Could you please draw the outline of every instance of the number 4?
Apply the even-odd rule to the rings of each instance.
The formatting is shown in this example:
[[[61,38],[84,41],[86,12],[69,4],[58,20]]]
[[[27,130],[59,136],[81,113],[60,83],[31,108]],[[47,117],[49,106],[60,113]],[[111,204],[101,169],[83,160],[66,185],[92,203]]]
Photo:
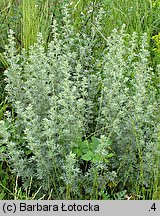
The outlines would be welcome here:
[[[155,211],[156,209],[155,203],[153,203],[153,206],[152,204],[151,209]]]

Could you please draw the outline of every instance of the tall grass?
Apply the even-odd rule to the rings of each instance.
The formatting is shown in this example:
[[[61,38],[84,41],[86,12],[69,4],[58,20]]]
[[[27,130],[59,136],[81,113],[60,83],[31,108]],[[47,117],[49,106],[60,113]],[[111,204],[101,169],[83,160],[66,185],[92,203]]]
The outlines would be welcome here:
[[[155,34],[159,29],[159,19],[160,21],[159,12],[159,0],[155,1],[149,0],[133,0],[135,1],[127,0],[128,1],[123,0],[119,1],[113,0],[114,1],[106,0],[95,1],[88,0],[86,1],[82,0],[78,0],[74,1],[70,0],[70,5],[72,17],[73,21],[76,26],[80,26],[80,24],[86,16],[86,23],[84,24],[89,24],[90,22],[94,22],[96,15],[101,7],[105,12],[103,23],[103,30],[106,36],[110,34],[113,28],[121,27],[122,24],[126,24],[126,30],[129,34],[135,31],[140,35],[143,31],[147,32],[149,36]]]
[[[27,49],[36,42],[36,40],[38,32],[41,32],[43,35],[45,43],[46,43],[49,38],[51,29],[52,21],[54,10],[55,9],[54,5],[56,1],[51,2],[50,0],[44,0],[40,2],[41,1],[33,0],[24,0],[22,3],[22,30],[21,34],[22,38],[21,41],[23,42],[23,46],[26,50]]]
[[[89,30],[91,28],[90,23],[95,23],[96,15],[102,7],[104,11],[103,19],[101,20],[102,24],[102,32],[106,37],[111,33],[112,29],[120,26],[125,23],[126,25],[126,30],[129,34],[135,31],[140,34],[144,31],[148,33],[148,40],[150,40],[150,37],[157,34],[160,27],[159,5],[159,1],[144,0],[126,1],[112,1],[106,0],[108,1],[100,0],[102,1],[90,0],[75,0],[77,1],[68,0],[71,16],[72,22],[74,27],[78,31],[89,26]],[[62,16],[62,6],[65,2],[54,0],[55,1],[48,0],[44,0],[40,1],[34,0],[33,1],[29,0],[20,1],[6,0],[8,1],[1,0],[0,4],[2,29],[0,46],[4,51],[4,45],[6,44],[6,40],[9,28],[13,29],[15,33],[19,48],[24,47],[26,48],[33,44],[36,40],[37,34],[38,32],[42,32],[45,42],[49,41],[53,16],[59,17],[57,18],[61,20]],[[1,51],[0,58],[1,64],[3,65],[3,69],[7,67],[7,63],[3,56]]]
[[[26,50],[27,49],[36,42],[37,34],[39,29],[39,25],[38,8],[37,1],[35,0],[25,0],[23,1],[22,2],[22,31],[21,35],[22,37],[21,41],[23,42],[23,46]]]

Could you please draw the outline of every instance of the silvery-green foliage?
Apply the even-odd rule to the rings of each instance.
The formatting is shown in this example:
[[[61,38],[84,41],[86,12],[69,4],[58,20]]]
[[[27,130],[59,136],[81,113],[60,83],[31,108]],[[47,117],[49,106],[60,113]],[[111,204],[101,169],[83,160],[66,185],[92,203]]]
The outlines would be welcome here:
[[[69,21],[67,10],[66,9],[64,19],[64,26],[62,26],[61,33],[58,33],[57,24],[54,20],[52,31],[53,38],[49,45],[46,52],[43,45],[43,38],[41,34],[38,35],[36,44],[29,49],[28,53],[23,49],[21,55],[16,53],[13,31],[10,31],[9,38],[9,44],[6,48],[6,57],[11,66],[5,72],[7,85],[6,89],[8,96],[8,101],[12,103],[16,115],[13,120],[9,116],[6,120],[10,126],[3,125],[3,129],[9,133],[4,133],[6,142],[8,149],[10,162],[13,164],[13,169],[25,182],[25,187],[29,182],[31,176],[35,182],[35,185],[41,186],[46,190],[54,188],[55,192],[55,196],[58,196],[60,186],[62,182],[60,177],[64,172],[63,168],[66,160],[65,159],[71,150],[70,144],[78,139],[76,137],[84,137],[88,129],[88,122],[93,112],[93,101],[96,88],[91,89],[94,85],[96,78],[92,70],[89,69],[90,60],[91,40],[84,34],[81,38],[79,34],[75,35]]]
[[[9,35],[9,44],[6,48],[6,57],[10,66],[5,72],[7,85],[6,89],[8,100],[14,108],[15,116],[11,116],[8,112],[5,122],[1,121],[3,141],[7,145],[9,158],[14,170],[25,182],[24,187],[29,184],[30,176],[37,187],[42,186],[43,190],[48,191],[54,189],[54,198],[64,198],[67,190],[67,198],[76,192],[79,197],[83,196],[80,189],[84,189],[89,198],[98,198],[98,193],[101,189],[106,190],[106,182],[111,182],[115,185],[129,184],[129,188],[135,181],[140,185],[150,186],[156,175],[157,169],[156,159],[158,154],[157,149],[157,137],[158,129],[156,120],[157,110],[156,93],[152,83],[152,76],[153,72],[148,63],[147,38],[144,34],[139,45],[136,33],[131,36],[124,34],[124,27],[120,31],[114,30],[108,39],[100,34],[98,17],[89,37],[83,32],[75,33],[70,22],[70,17],[65,7],[62,27],[58,26],[55,19],[52,28],[52,39],[45,51],[43,44],[43,38],[40,33],[37,38],[37,43],[30,47],[29,51],[22,50],[21,54],[17,54],[14,40],[13,31]],[[72,152],[72,148],[78,139],[84,139],[92,135],[100,137],[100,144],[96,152],[105,158],[99,163],[91,163],[85,173],[80,172],[80,163],[78,166],[75,156]],[[109,137],[112,142],[111,150],[116,153],[116,157],[111,158],[108,163],[104,156],[109,154],[104,147],[105,140]],[[106,49],[99,55],[94,53],[98,42],[99,33],[105,41]]]
[[[76,195],[78,187],[77,188],[79,181],[79,174],[81,173],[79,168],[78,167],[77,162],[76,155],[71,152],[66,156],[66,159],[65,164],[64,164],[62,169],[63,171],[61,178],[63,181],[65,186],[64,189],[66,188],[67,191],[66,196],[65,198],[68,199],[72,198],[70,196],[71,194]]]
[[[152,84],[153,72],[149,65],[148,61],[149,53],[147,47],[147,36],[145,33],[141,38],[140,46],[138,49],[138,41],[135,33],[134,32],[131,38],[124,34],[123,27],[120,33],[116,30],[113,30],[112,35],[108,38],[107,43],[108,47],[105,52],[103,60],[103,75],[101,96],[99,99],[101,105],[99,114],[97,121],[100,127],[104,128],[103,132],[107,133],[111,138],[114,143],[114,150],[118,156],[118,160],[113,162],[112,167],[120,167],[119,171],[120,181],[127,181],[132,184],[132,180],[137,183],[149,187],[149,185],[154,178],[154,172],[157,167],[156,159],[157,161],[157,122],[156,111],[158,107],[155,97],[156,93]]]
[[[74,180],[75,182],[78,178],[78,173],[80,172],[78,168],[76,168],[76,155],[74,153],[70,152],[66,157],[66,160],[64,165],[63,166],[64,174],[62,174],[62,179],[65,181],[66,185],[70,185],[74,184]]]

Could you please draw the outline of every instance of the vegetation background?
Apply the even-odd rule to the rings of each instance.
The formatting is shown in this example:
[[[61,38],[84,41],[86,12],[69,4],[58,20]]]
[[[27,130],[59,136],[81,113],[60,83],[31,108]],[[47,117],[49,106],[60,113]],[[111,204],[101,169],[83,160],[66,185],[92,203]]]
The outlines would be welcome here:
[[[160,172],[159,168],[160,144],[160,127],[159,123],[160,117],[159,107],[160,67],[160,0],[155,0],[62,0],[0,0],[0,122],[0,199],[160,199]]]

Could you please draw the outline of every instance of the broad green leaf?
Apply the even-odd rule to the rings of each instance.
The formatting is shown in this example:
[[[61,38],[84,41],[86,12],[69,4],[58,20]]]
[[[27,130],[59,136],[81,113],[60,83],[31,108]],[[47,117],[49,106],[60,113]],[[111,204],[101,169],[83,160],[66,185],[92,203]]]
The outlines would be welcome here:
[[[99,140],[95,137],[92,137],[92,141],[93,142],[89,143],[89,147],[92,151],[96,150],[99,144]]]
[[[94,155],[93,159],[92,157],[92,162],[95,163],[102,161],[101,157],[98,155]]]
[[[93,158],[94,154],[93,152],[89,151],[87,153],[82,156],[82,159],[86,161],[89,161]]]
[[[85,141],[81,143],[81,147],[80,148],[83,153],[85,153],[89,151],[88,142],[86,139]]]
[[[73,153],[75,153],[78,157],[82,156],[82,151],[77,147],[75,147],[72,149]]]

